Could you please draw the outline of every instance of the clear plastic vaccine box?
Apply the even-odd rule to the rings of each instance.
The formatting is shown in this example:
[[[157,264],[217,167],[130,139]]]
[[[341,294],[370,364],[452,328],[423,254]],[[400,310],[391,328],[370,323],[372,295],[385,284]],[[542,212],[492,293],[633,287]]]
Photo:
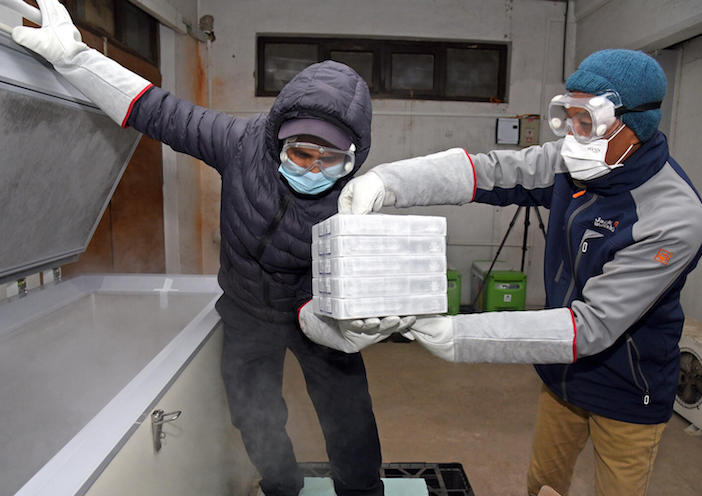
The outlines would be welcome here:
[[[381,214],[359,215],[337,214],[313,226],[313,234],[321,238],[326,236],[357,235],[403,236],[446,236],[446,219],[442,217],[407,215],[402,216]]]
[[[313,310],[320,315],[330,316],[337,319],[352,319],[378,317],[393,315],[413,315],[446,313],[447,309],[447,298],[445,293],[441,295],[405,295],[393,297],[349,298],[334,298],[323,296],[313,297]]]
[[[446,275],[446,256],[442,255],[416,255],[387,257],[383,256],[351,257],[323,257],[313,258],[313,277],[325,276],[346,277],[382,276],[389,274],[403,274],[408,275],[415,274],[440,273]]]
[[[444,294],[447,289],[447,277],[442,273],[432,274],[406,275],[371,277],[325,277],[313,278],[313,294],[346,298],[382,296],[389,294],[400,295],[425,294]]]
[[[329,236],[321,238],[313,239],[313,248],[318,256],[340,257],[373,255],[380,254],[384,255],[445,254],[445,238],[436,236]]]
[[[313,282],[313,308],[316,313],[341,319],[379,317],[391,315],[426,314],[441,313],[447,311],[446,282],[446,221],[444,217],[387,215],[382,214],[360,215],[337,214],[314,226],[312,234]]]

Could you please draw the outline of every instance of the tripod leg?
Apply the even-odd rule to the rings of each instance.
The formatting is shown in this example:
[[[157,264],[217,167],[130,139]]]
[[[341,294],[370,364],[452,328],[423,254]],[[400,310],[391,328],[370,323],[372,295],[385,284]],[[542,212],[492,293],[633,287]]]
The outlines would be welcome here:
[[[538,219],[539,227],[543,235],[544,239],[546,239],[546,230],[544,226],[544,223],[540,214],[540,212],[537,206],[533,206]]]
[[[532,207],[527,206],[526,208],[524,224],[524,228],[522,245],[522,249],[521,268],[520,267],[521,272],[524,272],[525,259],[526,255],[527,247],[527,241],[528,231],[530,223],[530,208]]]
[[[501,242],[488,270],[485,274],[483,278],[483,283],[480,287],[473,299],[471,306],[474,308],[480,295],[482,292],[484,284],[492,270],[500,254],[510,232],[513,227],[520,212],[523,206],[519,206],[516,211]]]

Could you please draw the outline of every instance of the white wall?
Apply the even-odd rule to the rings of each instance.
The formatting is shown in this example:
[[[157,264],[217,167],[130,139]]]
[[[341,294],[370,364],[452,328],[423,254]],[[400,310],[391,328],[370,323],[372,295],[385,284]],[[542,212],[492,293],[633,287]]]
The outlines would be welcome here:
[[[165,240],[166,272],[171,273],[203,273],[202,247],[202,227],[200,176],[205,168],[202,163],[187,155],[174,152],[168,145],[163,145],[164,236]],[[162,87],[180,97],[199,104],[206,104],[206,94],[203,94],[203,76],[198,47],[199,43],[189,36],[180,34],[165,26],[161,26],[160,49]]]
[[[699,159],[699,135],[697,123],[702,112],[702,99],[698,93],[702,83],[702,3],[698,0],[622,0],[612,1],[576,0],[576,57],[578,62],[592,52],[605,48],[627,48],[647,51],[658,59],[665,71],[668,81],[668,89],[662,108],[664,114],[660,128],[668,137],[671,155],[685,170],[698,189],[702,191],[702,163]],[[702,270],[698,267],[689,277],[682,294],[682,303],[687,316],[702,320],[702,307],[699,296],[702,292]]]
[[[702,162],[700,158],[700,144],[699,131],[696,127],[702,114],[702,98],[700,98],[700,87],[702,83],[702,37],[698,36],[693,40],[683,43],[680,49],[680,63],[677,80],[674,87],[674,116],[671,127],[671,154],[681,165],[686,171],[698,190],[702,192]],[[702,321],[702,268],[698,267],[689,277],[682,295],[682,302],[686,315]]]
[[[494,130],[496,117],[530,113],[543,114],[545,101],[562,88],[561,71],[564,13],[564,3],[539,0],[476,0],[396,1],[294,0],[286,2],[284,10],[276,0],[241,0],[234,3],[223,0],[200,0],[199,15],[212,14],[215,20],[214,28],[217,38],[213,45],[212,94],[214,108],[243,116],[268,111],[274,99],[254,96],[255,86],[256,34],[279,34],[404,37],[408,38],[510,42],[508,104],[395,100],[374,99],[373,145],[364,170],[383,162],[436,151],[455,146],[465,147],[472,153],[485,152],[495,148]],[[470,264],[477,259],[491,259],[517,207],[498,208],[482,205],[460,207],[435,207],[410,210],[427,214],[447,216],[449,224],[449,264],[463,273],[464,287],[469,287]],[[534,223],[530,232],[527,271],[529,280],[528,304],[543,304],[542,261],[543,241]],[[522,222],[521,217],[501,256],[518,269],[521,256]],[[204,266],[216,261],[216,252],[212,249],[203,251]],[[542,125],[542,139],[550,139],[547,129]],[[213,233],[203,232],[204,247]],[[463,302],[468,304],[470,296],[467,290],[463,292]]]
[[[702,2],[694,0],[576,0],[575,14],[577,19],[576,56],[578,62],[590,53],[605,48],[621,48],[636,49],[648,51],[665,48],[700,34],[702,27]]]

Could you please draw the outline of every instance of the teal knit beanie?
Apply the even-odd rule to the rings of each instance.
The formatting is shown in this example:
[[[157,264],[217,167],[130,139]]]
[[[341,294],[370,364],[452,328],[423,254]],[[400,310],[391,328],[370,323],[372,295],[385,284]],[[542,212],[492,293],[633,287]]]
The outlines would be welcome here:
[[[595,94],[607,90],[614,90],[620,95],[624,108],[633,109],[641,105],[662,101],[666,91],[666,80],[664,72],[655,59],[640,51],[620,49],[606,49],[594,53],[585,58],[574,73],[566,81],[566,90]],[[654,134],[661,119],[661,109],[655,109],[642,112],[625,113],[619,118],[634,132],[641,142],[649,140]]]

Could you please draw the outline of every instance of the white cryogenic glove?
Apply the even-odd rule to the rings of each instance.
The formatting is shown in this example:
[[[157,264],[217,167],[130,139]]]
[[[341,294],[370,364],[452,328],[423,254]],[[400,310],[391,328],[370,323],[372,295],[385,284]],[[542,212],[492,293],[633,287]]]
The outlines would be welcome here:
[[[420,316],[411,327],[410,332],[418,342],[439,358],[452,362],[479,363],[573,363],[577,357],[575,320],[569,308],[560,308],[540,311],[494,312],[448,316]]]
[[[300,326],[305,335],[315,343],[347,353],[354,353],[359,352],[366,347],[381,341],[385,339],[395,332],[401,332],[414,322],[414,317],[405,317],[404,321],[399,317],[390,317],[383,319],[350,320],[337,320],[332,318],[319,316],[312,311],[311,303],[309,302],[300,308],[298,318]]]
[[[391,192],[386,190],[385,186],[380,176],[371,171],[349,181],[341,191],[338,201],[338,209],[339,213],[353,214],[367,214],[371,212],[379,211],[383,206],[394,205],[395,201],[395,195]]]
[[[416,320],[416,316],[388,316],[381,318],[373,318],[349,320],[344,320],[338,321],[344,325],[351,332],[370,334],[389,331],[392,333],[397,332],[402,333],[408,329]]]
[[[74,25],[65,7],[56,0],[37,0],[41,12],[42,28],[33,28],[20,26],[13,29],[12,36],[14,41],[42,56],[54,66],[57,71],[116,122],[124,127],[134,101],[153,84],[135,74],[83,43],[80,34]]]

